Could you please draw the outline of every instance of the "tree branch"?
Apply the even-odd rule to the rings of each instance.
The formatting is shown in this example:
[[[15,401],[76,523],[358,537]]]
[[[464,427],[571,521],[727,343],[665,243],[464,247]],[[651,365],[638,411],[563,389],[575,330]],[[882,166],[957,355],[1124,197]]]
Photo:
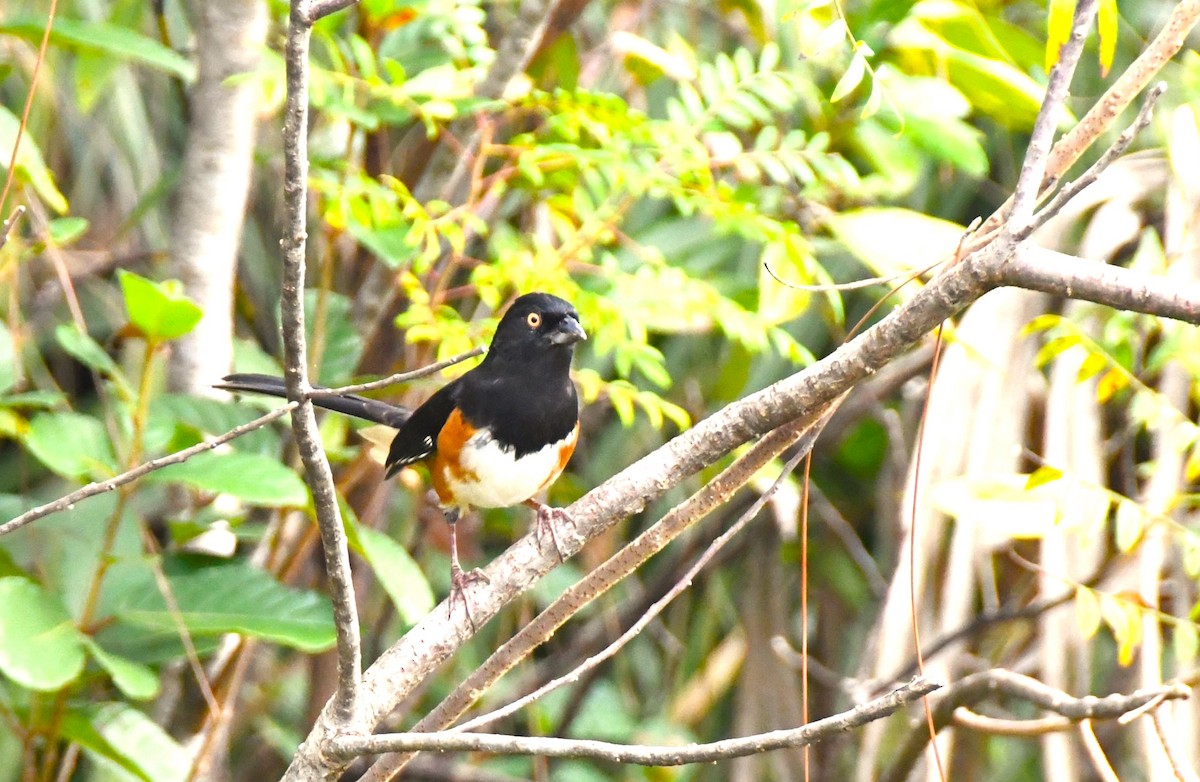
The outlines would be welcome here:
[[[1190,688],[1179,682],[1125,694],[1117,693],[1102,697],[1088,696],[1077,698],[1032,678],[1004,669],[994,669],[968,676],[942,690],[933,709],[934,726],[940,731],[953,721],[955,710],[963,706],[970,706],[994,695],[1004,695],[1024,701],[1074,721],[1097,719],[1115,719],[1152,701],[1164,699],[1182,699],[1190,697]],[[903,782],[931,739],[928,730],[923,724],[911,730],[905,742],[893,756],[879,782]]]
[[[287,89],[284,129],[284,193],[285,227],[282,241],[284,270],[282,276],[281,321],[284,349],[284,374],[289,400],[298,403],[291,416],[293,433],[312,497],[321,538],[337,634],[338,685],[330,715],[339,726],[356,724],[361,660],[360,634],[346,539],[329,464],[322,448],[313,406],[307,396],[311,391],[307,371],[303,297],[305,284],[308,161],[307,154],[308,90],[308,61],[311,27],[305,18],[306,0],[292,0],[292,11],[287,34],[285,58]]]
[[[35,507],[0,525],[0,537],[41,518],[73,507],[76,503],[97,495],[107,493],[164,467],[183,462],[200,453],[206,452],[282,417],[293,409],[294,402],[275,410],[237,427],[213,439],[202,442],[180,451],[147,462],[107,480],[90,483],[51,502]]]
[[[1032,225],[1034,231],[1061,211],[1063,207],[1084,189],[1097,180],[1102,173],[1123,154],[1137,134],[1149,124],[1154,106],[1167,88],[1166,82],[1159,82],[1148,91],[1133,123],[1120,134],[1117,139],[1087,171],[1077,179],[1062,187],[1049,203],[1034,217]]]
[[[444,751],[481,751],[495,754],[585,758],[652,766],[667,766],[709,762],[755,754],[777,749],[805,746],[890,715],[904,705],[938,689],[941,685],[919,678],[882,697],[848,711],[796,728],[690,746],[636,746],[597,741],[462,733],[404,733],[359,737],[346,736],[333,739],[326,749],[330,754],[343,759],[385,752]]]
[[[1159,316],[1196,324],[1200,323],[1200,283],[1144,273],[1140,271],[1083,259],[1030,245],[1023,245],[1000,271],[1000,279],[1005,284],[1068,298],[1089,301],[1115,308]]]
[[[1060,48],[1057,61],[1050,71],[1046,93],[1035,121],[1015,189],[1004,232],[1010,238],[1023,239],[1031,229],[1034,208],[1047,172],[1047,163],[1054,134],[1058,126],[1071,81],[1083,49],[1084,40],[1095,16],[1099,0],[1079,0],[1075,9],[1070,37]]]

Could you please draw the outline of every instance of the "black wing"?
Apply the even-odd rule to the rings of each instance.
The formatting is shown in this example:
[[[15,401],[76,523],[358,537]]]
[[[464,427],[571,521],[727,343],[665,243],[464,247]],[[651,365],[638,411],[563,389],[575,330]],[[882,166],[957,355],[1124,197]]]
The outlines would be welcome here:
[[[416,409],[400,429],[391,444],[386,463],[386,476],[391,477],[403,467],[431,456],[436,450],[438,437],[455,406],[460,391],[462,377],[443,387]]]

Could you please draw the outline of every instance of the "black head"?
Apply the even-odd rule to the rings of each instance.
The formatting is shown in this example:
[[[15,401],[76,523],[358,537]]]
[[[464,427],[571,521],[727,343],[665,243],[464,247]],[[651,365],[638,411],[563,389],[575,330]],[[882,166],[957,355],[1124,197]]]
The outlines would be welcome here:
[[[494,356],[496,360],[550,361],[569,364],[575,343],[587,338],[579,320],[579,314],[569,302],[552,295],[538,292],[526,294],[515,300],[501,319],[489,350],[489,358]]]

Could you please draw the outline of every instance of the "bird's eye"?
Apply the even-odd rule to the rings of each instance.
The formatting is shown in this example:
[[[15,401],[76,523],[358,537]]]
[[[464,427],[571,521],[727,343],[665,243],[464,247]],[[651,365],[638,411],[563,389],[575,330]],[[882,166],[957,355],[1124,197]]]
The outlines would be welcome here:
[[[542,322],[542,316],[537,312],[530,312],[527,317],[527,322],[530,327],[534,329],[538,328]]]

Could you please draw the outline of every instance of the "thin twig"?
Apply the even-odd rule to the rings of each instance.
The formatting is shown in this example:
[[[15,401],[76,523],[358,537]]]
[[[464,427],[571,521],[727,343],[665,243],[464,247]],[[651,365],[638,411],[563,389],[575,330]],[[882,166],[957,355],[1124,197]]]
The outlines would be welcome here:
[[[306,396],[311,390],[307,370],[307,348],[305,338],[303,294],[305,286],[307,204],[308,59],[312,24],[303,17],[308,4],[301,0],[292,0],[292,11],[286,39],[285,60],[287,89],[284,128],[284,192],[283,271],[281,289],[281,325],[284,349],[284,376],[289,399],[298,403],[291,416],[293,434],[311,493],[321,539],[336,629],[338,682],[331,716],[340,727],[357,723],[359,682],[361,675],[361,640],[346,537],[328,460],[323,450],[312,403]]]
[[[956,708],[972,705],[994,695],[1003,695],[1020,700],[1072,720],[1115,719],[1161,696],[1169,700],[1190,698],[1190,688],[1181,682],[1143,689],[1128,694],[1116,693],[1101,697],[1092,696],[1076,697],[1033,678],[1003,669],[993,669],[968,676],[944,688],[940,693],[933,711],[935,727],[940,731],[952,722]],[[900,782],[906,778],[930,740],[927,728],[923,726],[910,730],[908,736],[892,756],[879,782]]]
[[[0,537],[45,516],[72,508],[76,503],[96,495],[106,493],[164,467],[182,462],[200,453],[208,451],[282,417],[294,408],[295,402],[270,412],[245,424],[238,426],[222,435],[160,458],[150,460],[110,479],[90,483],[53,501],[34,508],[0,525]]]
[[[1173,773],[1179,782],[1200,782],[1200,778],[1180,752],[1172,735],[1162,722],[1162,709],[1155,709],[1149,713],[1157,735],[1167,757]]]
[[[1102,173],[1123,154],[1137,134],[1148,125],[1152,117],[1152,111],[1157,101],[1167,88],[1166,82],[1159,82],[1148,91],[1134,121],[1119,135],[1117,139],[1087,171],[1077,179],[1065,185],[1043,209],[1034,216],[1030,230],[1035,230],[1057,214],[1082,190],[1097,180]]]
[[[357,4],[359,0],[311,0],[307,3],[301,2],[299,11],[301,20],[307,25],[311,26],[321,19],[336,12]]]
[[[1078,728],[1086,753],[1102,782],[1121,782],[1105,755],[1092,728],[1090,719],[1084,719],[1078,723]]]
[[[959,707],[953,711],[953,725],[977,732],[993,735],[1016,737],[1034,737],[1069,730],[1076,724],[1067,718],[1057,715],[1034,719],[1003,719],[980,714],[966,707]]]
[[[485,348],[481,346],[472,350],[416,370],[398,373],[374,381],[324,390],[321,392],[327,394],[350,394],[373,390],[412,381],[435,373],[449,367],[485,353]]]
[[[793,729],[780,730],[744,737],[688,746],[652,746],[624,745],[598,741],[451,732],[382,734],[371,736],[333,738],[326,747],[326,752],[342,759],[386,752],[411,752],[425,750],[487,752],[495,754],[590,758],[620,763],[654,766],[668,766],[708,762],[756,754],[776,749],[802,747],[890,715],[907,703],[939,688],[939,684],[918,678],[883,697],[848,711]]]
[[[0,209],[4,206],[10,193],[16,172],[20,146],[29,117],[41,67],[44,62],[57,10],[58,0],[51,0],[48,9],[42,37],[30,76],[29,86],[21,116],[13,142],[3,187],[0,191]],[[7,238],[8,225],[6,222],[4,238]],[[14,218],[20,215],[14,210]]]
[[[1060,120],[1071,81],[1083,49],[1086,36],[1098,7],[1098,0],[1079,0],[1075,9],[1070,36],[1060,48],[1057,61],[1050,71],[1046,92],[1033,127],[1025,156],[1015,188],[1004,233],[1013,240],[1027,237],[1037,199],[1045,180],[1052,141]]]
[[[10,215],[0,226],[0,250],[4,247],[9,239],[12,230],[20,219],[26,213],[26,206],[22,204],[18,204]]]

